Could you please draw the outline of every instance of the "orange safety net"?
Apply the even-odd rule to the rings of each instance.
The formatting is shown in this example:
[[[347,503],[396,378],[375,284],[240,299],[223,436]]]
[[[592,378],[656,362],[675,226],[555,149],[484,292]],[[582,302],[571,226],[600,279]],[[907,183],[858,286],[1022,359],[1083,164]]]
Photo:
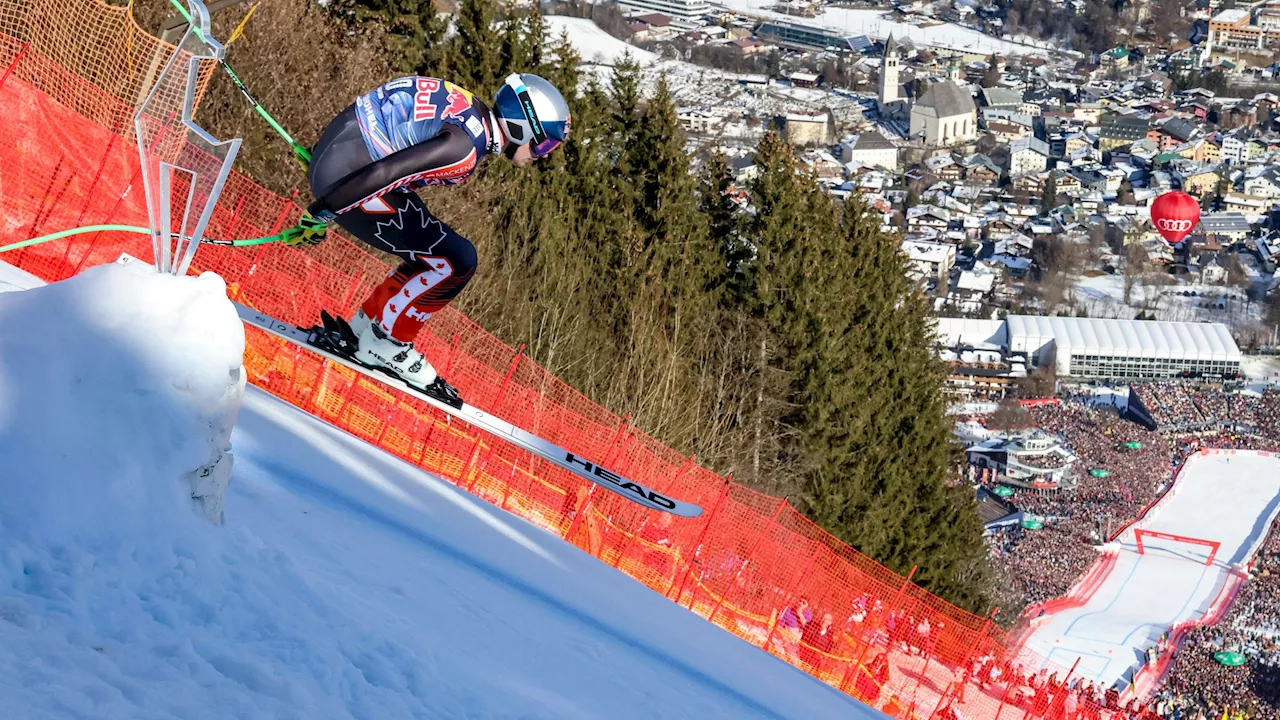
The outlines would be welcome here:
[[[839,541],[783,501],[736,484],[672,450],[591,401],[457,312],[447,308],[431,320],[418,345],[471,403],[585,457],[590,457],[655,489],[703,505],[704,516],[687,520],[641,507],[365,377],[255,329],[247,329],[245,364],[253,384],[565,539],[689,610],[897,718],[990,718],[1063,717],[1088,710],[1094,718],[1121,717],[1080,688],[1066,690],[1075,672],[1020,650],[1013,635],[930,594]],[[171,49],[137,30],[123,10],[92,0],[0,0],[0,101],[8,111],[0,153],[0,245],[63,229],[102,223],[146,225],[146,213],[130,119],[148,81]],[[306,252],[275,244],[244,248],[206,246],[197,254],[193,271],[216,271],[226,280],[231,297],[293,324],[313,325],[322,308],[347,317],[390,268],[337,235]],[[150,240],[146,235],[106,232],[49,242],[8,253],[2,259],[49,281],[64,279],[89,266],[115,261],[122,252],[150,259]],[[211,221],[208,237],[232,239],[273,234],[298,219],[300,208],[233,172]]]

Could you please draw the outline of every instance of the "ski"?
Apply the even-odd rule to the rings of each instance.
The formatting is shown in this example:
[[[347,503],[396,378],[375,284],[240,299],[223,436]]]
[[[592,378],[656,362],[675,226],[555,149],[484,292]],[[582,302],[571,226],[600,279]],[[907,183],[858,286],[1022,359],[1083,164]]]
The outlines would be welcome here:
[[[387,386],[416,397],[451,416],[512,444],[644,507],[688,518],[698,517],[703,513],[700,506],[668,497],[490,414],[463,402],[452,387],[440,380],[426,391],[410,386],[392,372],[362,364],[352,357],[353,348],[349,339],[354,335],[342,319],[322,313],[322,325],[309,329],[296,327],[236,302],[236,309],[242,321],[351,369]]]

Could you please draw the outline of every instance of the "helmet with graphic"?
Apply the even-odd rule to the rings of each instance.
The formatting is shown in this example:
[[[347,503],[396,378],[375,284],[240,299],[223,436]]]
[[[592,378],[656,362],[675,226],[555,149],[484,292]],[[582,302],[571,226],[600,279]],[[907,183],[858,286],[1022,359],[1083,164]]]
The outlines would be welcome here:
[[[508,148],[510,153],[524,145],[529,145],[533,156],[537,158],[545,157],[568,138],[571,121],[570,110],[561,93],[548,81],[536,74],[512,74],[507,77],[495,100],[496,114],[504,134],[509,141]]]

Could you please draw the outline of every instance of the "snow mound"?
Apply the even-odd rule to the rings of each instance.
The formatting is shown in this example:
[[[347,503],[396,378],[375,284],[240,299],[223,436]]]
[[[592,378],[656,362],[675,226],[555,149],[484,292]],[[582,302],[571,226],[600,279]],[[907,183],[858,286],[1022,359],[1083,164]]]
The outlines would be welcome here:
[[[159,525],[190,522],[191,497],[210,520],[221,523],[223,493],[231,472],[230,435],[244,390],[244,332],[219,276],[207,273],[197,278],[166,276],[140,264],[96,266],[67,281],[0,295],[0,495],[0,527],[12,538],[65,541],[72,537],[141,527],[152,533]]]
[[[651,65],[659,59],[656,54],[631,45],[610,35],[593,23],[590,19],[559,16],[546,16],[547,40],[556,41],[563,33],[567,36],[574,49],[586,63],[593,63],[613,66],[625,56],[629,52],[633,60],[642,66]]]

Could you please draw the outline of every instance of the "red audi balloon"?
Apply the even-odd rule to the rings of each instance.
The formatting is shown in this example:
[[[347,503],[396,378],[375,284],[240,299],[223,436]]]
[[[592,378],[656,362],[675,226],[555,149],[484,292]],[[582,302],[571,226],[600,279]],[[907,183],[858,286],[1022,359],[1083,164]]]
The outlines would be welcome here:
[[[1171,244],[1177,244],[1194,229],[1200,218],[1200,208],[1195,199],[1183,192],[1171,191],[1157,197],[1151,207],[1151,217],[1156,230]]]

